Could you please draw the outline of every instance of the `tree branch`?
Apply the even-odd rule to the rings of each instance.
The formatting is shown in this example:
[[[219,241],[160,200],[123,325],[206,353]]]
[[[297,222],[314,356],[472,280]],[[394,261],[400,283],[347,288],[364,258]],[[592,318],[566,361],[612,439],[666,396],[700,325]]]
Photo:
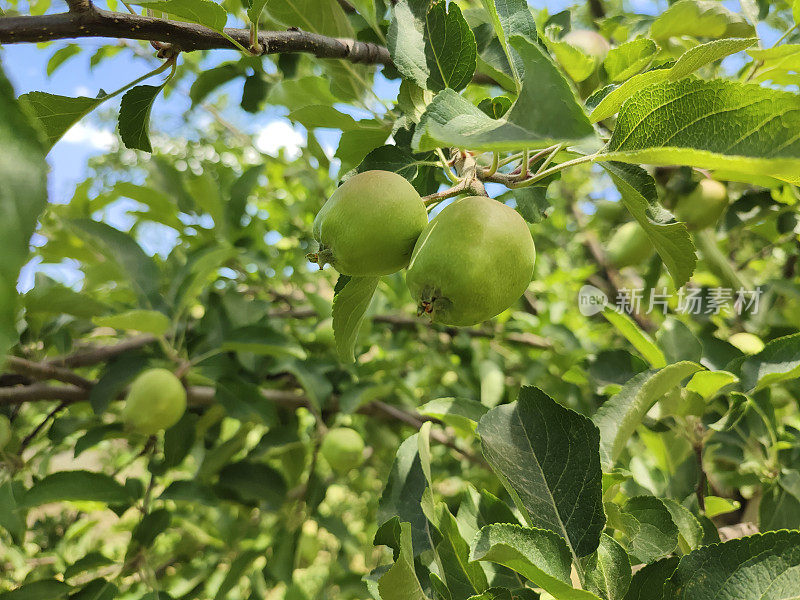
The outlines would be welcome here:
[[[58,367],[48,363],[39,363],[16,357],[10,356],[6,360],[6,366],[12,371],[29,377],[36,380],[54,380],[74,385],[81,388],[89,389],[93,386],[92,382],[77,374],[68,369]]]
[[[48,364],[55,367],[62,367],[75,368],[95,365],[109,360],[121,354],[144,347],[157,341],[157,337],[149,334],[132,337],[116,344],[91,348],[80,350],[72,354],[62,357],[49,360]]]
[[[189,51],[224,48],[233,49],[234,45],[220,33],[199,24],[168,20],[139,15],[113,12],[92,7],[87,0],[69,0],[71,12],[37,16],[20,16],[0,18],[0,44],[39,42],[70,38],[103,37],[144,40],[168,43],[178,50]],[[335,58],[364,63],[390,65],[392,61],[387,49],[376,44],[346,39],[339,39],[297,30],[284,31],[262,31],[257,35],[265,54],[284,53],[310,53],[319,58]],[[249,29],[225,28],[225,33],[244,46],[250,46]]]

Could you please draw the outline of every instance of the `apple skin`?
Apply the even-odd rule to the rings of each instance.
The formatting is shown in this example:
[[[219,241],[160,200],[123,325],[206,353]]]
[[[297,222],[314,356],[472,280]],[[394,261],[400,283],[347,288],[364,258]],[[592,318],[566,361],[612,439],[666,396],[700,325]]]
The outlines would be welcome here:
[[[727,341],[745,354],[752,355],[757,354],[764,349],[765,345],[759,337],[753,334],[746,332],[742,332],[731,335]]]
[[[482,196],[472,196],[457,200],[443,209],[431,222],[417,241],[405,279],[420,312],[429,314],[433,322],[456,326],[470,326],[489,319],[507,309],[524,293],[531,281],[536,253],[529,227],[519,213],[498,201]]]
[[[3,450],[8,444],[12,437],[12,433],[11,424],[8,418],[4,415],[0,414],[0,450]]]
[[[186,392],[180,380],[169,370],[161,368],[154,368],[142,372],[131,384],[126,400],[122,415],[123,420],[129,430],[146,435],[154,435],[173,426],[180,420],[186,409]]]
[[[340,474],[344,474],[360,466],[363,462],[365,445],[363,439],[358,432],[352,429],[343,427],[337,427],[329,430],[326,434],[320,447],[320,452],[334,471]]]
[[[677,219],[686,223],[690,229],[703,229],[715,224],[728,206],[728,197],[727,190],[724,184],[712,179],[703,179],[691,193],[678,199],[674,209],[674,213]]]
[[[374,170],[357,174],[346,181],[335,191],[316,216],[313,225],[313,236],[320,245],[319,253],[311,256],[322,266],[328,262],[341,274],[360,277],[375,277],[394,273],[407,266],[416,240],[428,223],[427,212],[421,198],[412,185],[400,175],[392,172]]]
[[[651,255],[653,251],[653,245],[646,233],[639,224],[633,221],[629,221],[620,226],[611,237],[607,247],[607,255],[611,264],[620,269],[640,263]]]

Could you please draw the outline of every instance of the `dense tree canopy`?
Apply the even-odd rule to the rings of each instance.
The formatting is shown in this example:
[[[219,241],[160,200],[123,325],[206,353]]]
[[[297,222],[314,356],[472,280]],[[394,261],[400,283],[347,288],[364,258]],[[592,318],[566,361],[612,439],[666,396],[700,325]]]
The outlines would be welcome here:
[[[601,0],[553,9],[520,0],[66,0],[7,0],[0,4],[0,532],[0,599],[152,599],[603,600],[670,599],[789,600],[800,596],[800,190],[800,1],[775,0],[638,2]],[[53,82],[71,60],[125,66],[126,85],[73,96],[13,89],[8,47],[36,42]],[[82,182],[63,195],[47,185],[50,151],[85,122],[115,123],[114,144],[86,164]],[[285,125],[263,136],[248,125],[266,113]]]

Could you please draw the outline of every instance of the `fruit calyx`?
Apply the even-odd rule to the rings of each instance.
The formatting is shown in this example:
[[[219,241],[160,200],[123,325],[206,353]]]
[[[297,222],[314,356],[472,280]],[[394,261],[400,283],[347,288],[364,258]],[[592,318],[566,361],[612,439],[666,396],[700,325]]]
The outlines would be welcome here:
[[[310,253],[306,254],[306,259],[310,262],[318,265],[321,270],[327,264],[333,264],[333,252],[325,246],[321,245],[318,251],[314,253]]]

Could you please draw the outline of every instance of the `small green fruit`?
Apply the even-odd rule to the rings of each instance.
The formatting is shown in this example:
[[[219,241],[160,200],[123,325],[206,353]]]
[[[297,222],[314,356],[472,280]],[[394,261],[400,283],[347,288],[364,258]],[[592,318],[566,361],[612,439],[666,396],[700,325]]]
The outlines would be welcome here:
[[[334,471],[343,474],[361,465],[365,446],[364,442],[359,433],[352,429],[342,427],[330,429],[327,433],[321,445],[320,451],[322,455]]]
[[[429,313],[433,322],[459,326],[473,325],[493,317],[509,307],[523,294],[531,281],[535,259],[535,247],[527,224],[515,210],[493,199],[482,196],[473,196],[460,199],[447,206],[432,221],[419,238],[413,252],[406,279],[410,291],[421,313]]]
[[[728,205],[728,198],[726,186],[718,181],[706,178],[702,180],[691,193],[679,199],[675,206],[674,213],[677,219],[686,223],[691,229],[703,229],[716,223]]]
[[[313,236],[320,245],[319,253],[309,257],[322,266],[328,262],[341,274],[362,277],[373,277],[394,273],[407,266],[416,240],[427,224],[427,213],[420,196],[408,181],[396,173],[376,170],[364,172],[351,177],[336,190],[317,215],[313,225]]]
[[[745,332],[742,332],[731,335],[728,341],[742,352],[750,355],[757,354],[764,349],[765,345],[759,337],[753,334]]]
[[[607,254],[610,262],[617,268],[622,268],[640,263],[652,254],[653,248],[652,243],[644,230],[639,224],[633,221],[629,221],[620,226],[615,232],[608,243]]]
[[[161,368],[147,370],[140,374],[131,385],[127,397],[122,417],[130,430],[147,435],[153,435],[172,426],[178,422],[186,410],[186,392],[181,382],[171,371]]]
[[[0,414],[0,450],[2,450],[6,447],[10,440],[12,435],[11,424],[8,418],[4,415]]]
[[[562,41],[566,42],[578,48],[588,55],[597,59],[599,65],[604,60],[610,49],[610,44],[602,35],[594,31],[577,29],[571,31],[562,37]]]

